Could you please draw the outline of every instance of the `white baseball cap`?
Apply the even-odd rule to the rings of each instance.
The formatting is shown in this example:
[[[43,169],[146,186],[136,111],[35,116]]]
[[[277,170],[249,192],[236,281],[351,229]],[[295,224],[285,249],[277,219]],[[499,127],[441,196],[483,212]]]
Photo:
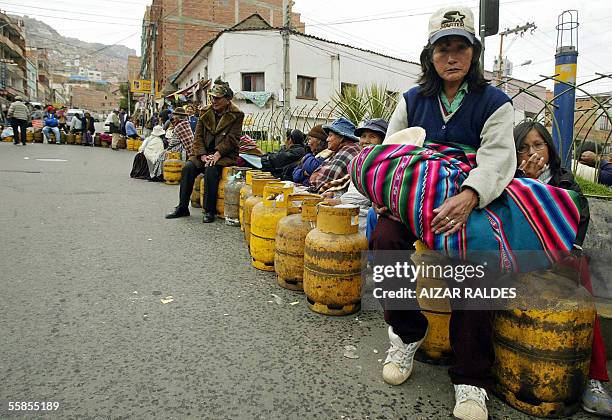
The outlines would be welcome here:
[[[464,36],[472,45],[476,40],[474,26],[474,19],[473,14],[470,8],[462,6],[454,6],[439,9],[430,17],[429,24],[429,43],[433,44],[441,38],[449,35]]]

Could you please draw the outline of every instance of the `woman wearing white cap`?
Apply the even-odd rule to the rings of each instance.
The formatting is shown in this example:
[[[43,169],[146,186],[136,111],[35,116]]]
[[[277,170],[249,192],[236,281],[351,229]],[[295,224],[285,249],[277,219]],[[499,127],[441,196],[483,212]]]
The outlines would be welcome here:
[[[386,137],[408,127],[423,127],[428,138],[441,143],[458,143],[475,149],[477,166],[470,171],[458,194],[445,199],[443,203],[433,211],[430,229],[437,236],[456,234],[463,227],[474,207],[483,208],[498,197],[513,178],[516,168],[516,156],[513,139],[514,112],[510,98],[500,90],[487,84],[480,69],[481,44],[475,36],[473,13],[467,7],[446,7],[434,13],[429,20],[429,41],[420,55],[422,73],[417,86],[404,93],[390,121]],[[448,371],[454,385],[456,404],[453,411],[454,416],[461,419],[486,420],[488,416],[486,401],[491,384],[491,369],[494,359],[491,336],[490,311],[453,311],[450,324],[450,338],[456,362]],[[389,325],[390,348],[383,369],[383,378],[390,384],[399,385],[408,379],[412,371],[414,355],[426,335],[429,321],[418,311],[386,310],[385,319]],[[388,217],[387,208],[378,208],[381,216],[370,241],[371,248],[380,250],[411,249],[416,238],[413,232],[395,217]]]

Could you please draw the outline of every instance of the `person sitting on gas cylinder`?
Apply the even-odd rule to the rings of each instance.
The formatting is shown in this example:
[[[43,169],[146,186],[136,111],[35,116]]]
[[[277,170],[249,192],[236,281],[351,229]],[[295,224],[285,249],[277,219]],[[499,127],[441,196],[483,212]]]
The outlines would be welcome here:
[[[518,167],[516,177],[523,177],[537,179],[546,184],[576,192],[579,205],[580,217],[577,234],[574,244],[574,255],[576,259],[573,264],[578,266],[579,277],[584,287],[592,293],[592,287],[588,268],[588,264],[582,255],[582,245],[587,233],[590,216],[588,201],[583,194],[571,171],[562,167],[560,158],[550,134],[543,125],[535,121],[528,120],[517,125],[513,130],[516,146]],[[609,381],[606,364],[607,360],[605,347],[598,316],[594,325],[591,359],[589,367],[589,379],[582,397],[582,406],[585,411],[608,417],[612,416],[612,398],[603,387],[601,383]],[[570,259],[566,263],[571,264]]]
[[[296,129],[287,131],[285,142],[278,152],[270,152],[261,157],[261,168],[262,170],[271,172],[273,176],[277,177],[283,180],[292,180],[292,174],[294,169],[305,154],[304,143],[304,133]]]
[[[179,205],[165,217],[169,219],[190,216],[188,208],[195,178],[198,174],[203,173],[205,186],[204,190],[203,223],[210,223],[215,220],[218,185],[224,167],[235,165],[239,154],[239,140],[241,135],[244,113],[231,102],[234,94],[228,83],[217,78],[208,94],[211,98],[211,105],[202,110],[196,128],[193,155],[182,169],[179,198]]]
[[[128,138],[135,139],[140,139],[136,128],[133,121],[133,117],[129,116],[126,120],[125,125],[125,129],[126,135]]]
[[[293,171],[293,181],[297,184],[308,187],[310,186],[309,179],[313,172],[325,161],[331,159],[335,153],[327,148],[327,135],[320,124],[315,126],[307,133],[307,141],[308,151]]]
[[[50,137],[49,132],[53,132],[55,139],[55,144],[60,144],[60,138],[59,121],[55,114],[55,110],[51,109],[45,115],[43,120],[44,124],[42,131],[46,142],[49,143],[50,141]]]
[[[344,177],[348,174],[348,165],[353,158],[358,154],[360,150],[358,137],[354,135],[355,125],[344,117],[340,117],[331,124],[322,126],[327,135],[327,147],[334,153],[333,157],[325,162],[311,174],[309,181],[310,183],[309,192],[322,193],[326,191],[327,183]],[[346,187],[351,180],[347,179]]]

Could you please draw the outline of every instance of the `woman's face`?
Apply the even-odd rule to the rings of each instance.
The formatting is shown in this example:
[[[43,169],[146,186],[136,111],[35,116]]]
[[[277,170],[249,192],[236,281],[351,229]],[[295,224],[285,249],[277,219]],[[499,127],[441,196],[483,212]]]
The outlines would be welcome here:
[[[381,145],[383,140],[379,134],[373,131],[365,129],[360,137],[359,143],[360,149],[371,145]]]
[[[547,145],[545,141],[535,128],[528,132],[522,144],[522,145],[518,151],[518,163],[520,164],[523,160],[527,161],[533,154],[537,154],[537,158],[544,158],[543,164],[548,164],[549,160],[549,150]]]
[[[343,140],[343,137],[331,131],[330,131],[327,138],[328,149],[329,149],[335,152],[338,151]]]
[[[307,142],[310,149],[313,154],[316,154],[325,149],[326,145],[325,142],[316,137],[311,136],[307,136]]]
[[[433,54],[432,59],[435,70],[445,83],[451,83],[456,82],[461,83],[467,74],[470,68],[473,56],[473,47],[464,37],[458,36],[448,36],[444,37],[434,44]]]

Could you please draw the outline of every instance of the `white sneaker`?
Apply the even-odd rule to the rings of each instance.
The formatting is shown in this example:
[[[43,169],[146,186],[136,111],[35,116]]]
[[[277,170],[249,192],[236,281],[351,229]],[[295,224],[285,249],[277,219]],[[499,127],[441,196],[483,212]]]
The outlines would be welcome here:
[[[410,377],[413,367],[413,361],[415,353],[425,338],[417,342],[404,344],[400,337],[393,332],[393,328],[389,325],[388,332],[391,346],[387,351],[388,354],[383,366],[383,379],[388,383],[392,385],[398,385],[403,383]]]
[[[463,420],[488,420],[488,411],[486,405],[486,400],[488,399],[487,392],[482,388],[474,386],[461,384],[463,385],[454,385],[456,403],[452,414],[457,418]]]
[[[601,416],[612,417],[612,398],[603,387],[600,381],[592,379],[590,379],[582,396],[582,407],[585,411],[596,414]]]

